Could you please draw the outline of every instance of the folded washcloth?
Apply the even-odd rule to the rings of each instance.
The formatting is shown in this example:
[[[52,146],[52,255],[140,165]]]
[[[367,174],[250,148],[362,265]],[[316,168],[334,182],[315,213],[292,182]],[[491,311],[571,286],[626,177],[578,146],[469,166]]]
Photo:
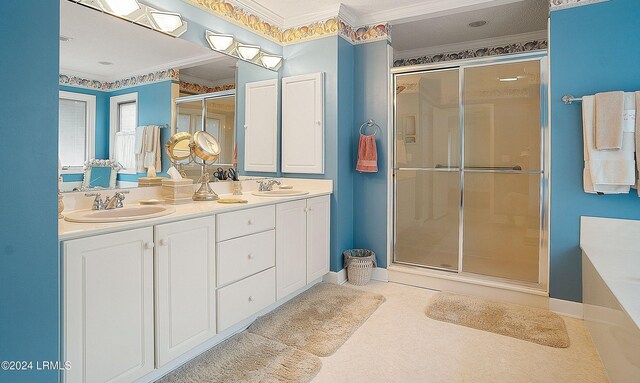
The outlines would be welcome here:
[[[356,170],[360,172],[378,172],[377,161],[377,149],[375,139],[375,135],[366,135],[360,134],[359,144],[358,151],[358,159],[357,163]]]
[[[595,96],[583,96],[583,120],[584,154],[585,168],[583,173],[584,177],[584,191],[590,193],[615,194],[624,194],[629,192],[630,186],[635,184],[635,163],[634,159],[635,143],[633,132],[624,132],[622,146],[620,150],[598,150],[595,146],[595,134],[594,130],[595,118]]]
[[[623,138],[623,120],[622,120],[624,108],[624,92],[620,91],[613,92],[597,93],[595,96],[595,146],[597,150],[617,149],[621,149]]]

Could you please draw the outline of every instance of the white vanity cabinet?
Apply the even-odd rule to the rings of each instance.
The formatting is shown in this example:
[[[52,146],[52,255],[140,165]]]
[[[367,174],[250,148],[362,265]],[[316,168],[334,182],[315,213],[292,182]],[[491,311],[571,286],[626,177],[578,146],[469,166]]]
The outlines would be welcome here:
[[[245,171],[268,172],[277,172],[278,148],[278,79],[264,81],[246,83],[245,109],[244,164]]]
[[[154,370],[153,262],[153,227],[66,241],[63,246],[64,294],[63,300],[64,308],[63,326],[65,355],[63,359],[72,362],[72,368],[66,371],[66,383],[103,382],[131,382]]]
[[[276,247],[277,299],[281,299],[319,278],[329,272],[330,210],[330,203],[329,196],[321,196],[307,199],[278,204],[276,210]]]
[[[216,335],[216,313],[215,290],[216,286],[215,249],[215,218],[210,216],[155,226],[155,274],[156,354],[157,368],[163,365]]]
[[[62,241],[63,277],[63,337],[64,359],[71,362],[72,368],[64,373],[64,383],[108,383],[151,382],[235,332],[243,330],[252,319],[299,293],[329,272],[330,210],[329,194],[281,202],[275,200],[252,207],[180,219],[175,217],[157,220],[147,227],[134,229],[117,227],[118,232],[92,235],[77,239],[67,239]]]
[[[282,172],[287,173],[305,173],[320,174],[324,173],[324,93],[323,89],[324,79],[323,72],[282,78]]]

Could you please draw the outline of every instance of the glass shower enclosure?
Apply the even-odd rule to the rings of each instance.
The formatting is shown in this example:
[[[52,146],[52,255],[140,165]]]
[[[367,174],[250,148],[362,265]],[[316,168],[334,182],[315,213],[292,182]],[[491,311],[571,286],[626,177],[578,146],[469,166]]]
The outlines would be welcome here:
[[[394,262],[403,264],[528,284],[542,284],[545,257],[543,253],[545,189],[544,149],[546,120],[546,57],[535,56],[505,61],[452,63],[394,73],[395,102],[394,119]]]

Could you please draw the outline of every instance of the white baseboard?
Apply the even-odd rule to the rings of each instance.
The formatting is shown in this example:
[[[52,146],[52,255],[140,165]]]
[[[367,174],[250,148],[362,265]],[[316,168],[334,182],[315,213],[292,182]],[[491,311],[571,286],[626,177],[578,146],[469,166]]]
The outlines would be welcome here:
[[[338,272],[334,272],[332,271],[328,273],[323,277],[323,281],[329,283],[337,284],[340,285],[344,284],[347,280],[347,274],[346,269],[343,269]]]
[[[562,315],[579,319],[584,319],[584,309],[582,303],[564,300],[551,298],[549,300],[549,310],[561,315]]]
[[[338,272],[330,272],[324,276],[323,281],[328,283],[332,283],[341,285],[347,282],[347,272],[346,268],[344,268]],[[387,269],[378,267],[373,269],[371,279],[373,280],[385,282],[388,282],[388,274]]]

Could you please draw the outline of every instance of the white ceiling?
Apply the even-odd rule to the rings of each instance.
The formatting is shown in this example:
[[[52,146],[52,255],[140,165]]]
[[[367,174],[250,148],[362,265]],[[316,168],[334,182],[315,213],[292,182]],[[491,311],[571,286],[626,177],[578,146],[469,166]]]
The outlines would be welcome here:
[[[60,41],[60,67],[62,73],[82,76],[101,81],[112,81],[134,75],[172,68],[179,68],[226,57],[207,48],[142,27],[65,0],[60,0],[61,9],[60,32],[61,36],[70,37],[71,41]],[[112,62],[114,65],[100,65],[100,61]],[[229,66],[225,59],[224,66]]]
[[[359,26],[383,22],[389,22],[393,24],[433,17],[522,1],[523,0],[304,0],[230,0],[230,2],[240,5],[270,22],[288,28],[335,16],[340,12],[341,17],[354,26]],[[548,0],[535,0],[543,3]]]
[[[412,57],[412,52],[402,53],[430,47],[442,47],[439,53],[446,52],[448,48],[443,46],[484,39],[494,39],[504,36],[530,34],[521,38],[531,37],[544,38],[546,34],[548,11],[548,5],[547,0],[526,0],[513,3],[471,11],[393,25],[392,31],[393,45],[396,57]],[[488,23],[481,27],[472,28],[467,24],[482,19]],[[539,31],[543,32],[531,34]]]

